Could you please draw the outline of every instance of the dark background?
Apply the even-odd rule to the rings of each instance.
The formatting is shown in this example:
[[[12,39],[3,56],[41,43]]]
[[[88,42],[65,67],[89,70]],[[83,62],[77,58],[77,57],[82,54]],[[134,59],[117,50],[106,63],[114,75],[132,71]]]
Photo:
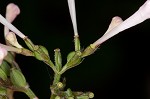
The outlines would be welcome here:
[[[148,20],[143,23],[132,28],[124,31],[102,44],[98,51],[94,54],[86,58],[83,63],[76,67],[68,71],[62,76],[67,78],[67,87],[73,90],[86,91],[91,91],[95,93],[95,99],[150,99],[150,79],[149,46],[150,21]],[[17,4],[21,8],[21,13],[13,23],[16,27],[31,39],[35,44],[39,44],[45,46],[49,51],[52,61],[53,59],[53,50],[56,48],[60,48],[62,52],[63,61],[65,64],[67,54],[74,49],[73,38],[73,30],[68,7],[67,0],[0,0],[0,13],[5,16],[5,8],[7,4],[12,2]],[[134,13],[146,0],[102,0],[76,0],[76,6],[78,29],[83,49],[95,41],[100,37],[101,37],[106,30],[112,18],[117,15],[121,17],[124,20]],[[31,88],[40,99],[49,99],[50,94],[49,87],[53,77],[53,72],[48,66],[32,57],[26,57],[21,55],[17,55],[16,60],[20,66]],[[20,93],[15,93],[15,99],[29,99],[24,94]],[[1,43],[4,43],[3,32],[3,25],[0,24],[0,37]],[[22,40],[19,37],[18,40],[25,48],[26,46]]]

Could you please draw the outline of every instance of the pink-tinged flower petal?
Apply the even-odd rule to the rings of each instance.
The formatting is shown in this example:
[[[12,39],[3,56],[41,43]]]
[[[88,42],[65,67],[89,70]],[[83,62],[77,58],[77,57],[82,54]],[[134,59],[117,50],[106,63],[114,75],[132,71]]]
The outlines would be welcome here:
[[[16,17],[20,14],[20,10],[18,6],[13,3],[11,3],[7,5],[6,9],[6,13],[5,17],[6,15],[6,20],[11,23],[13,22]],[[6,37],[7,33],[9,33],[9,29],[6,27],[4,27],[4,34]]]
[[[7,5],[6,10],[6,20],[11,23],[11,22],[15,21],[14,20],[17,16],[18,15],[20,14],[20,10],[18,6],[13,3],[11,3]]]
[[[74,35],[77,36],[78,36],[77,24],[76,19],[76,14],[75,5],[75,1],[73,0],[68,0],[68,4],[71,18],[73,26],[74,31]]]
[[[0,46],[0,66],[3,60],[7,54],[7,50],[4,48]]]
[[[106,32],[105,31],[105,35],[107,33],[114,28],[123,22],[122,18],[118,16],[114,16],[116,17],[113,17],[111,22]]]
[[[150,17],[150,0],[147,0],[139,9],[139,10],[134,13],[134,14],[124,21],[119,25],[114,28],[104,35],[99,39],[95,42],[92,44],[95,46],[97,46],[101,44],[105,41],[112,37],[120,32],[125,30],[136,25],[141,23],[147,19],[149,19]]]

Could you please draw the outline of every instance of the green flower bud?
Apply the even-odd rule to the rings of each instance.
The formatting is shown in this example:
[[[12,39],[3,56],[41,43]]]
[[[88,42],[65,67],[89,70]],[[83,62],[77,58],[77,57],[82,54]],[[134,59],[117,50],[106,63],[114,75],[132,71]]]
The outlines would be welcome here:
[[[77,52],[73,51],[69,53],[67,57],[67,62],[69,62],[71,58],[75,55],[75,53]]]
[[[5,73],[8,77],[10,74],[10,66],[4,59],[0,67]]]
[[[73,52],[69,53],[69,55],[67,57],[67,64],[66,64],[68,68],[71,68],[81,63],[83,59],[82,57],[81,59],[81,52],[77,51],[78,52]]]
[[[41,45],[39,45],[39,47],[48,57],[49,55],[48,50],[43,46]]]
[[[27,85],[26,79],[25,78],[21,71],[15,68],[12,68],[10,72],[10,79],[13,84],[18,87],[23,87],[24,89]]]
[[[6,74],[2,69],[1,67],[0,69],[0,78],[5,81],[7,80],[7,75]]]
[[[55,65],[57,70],[60,71],[62,67],[62,57],[61,56],[60,49],[56,49],[54,50],[55,52]]]
[[[30,40],[27,36],[24,40],[29,49],[33,51],[34,49],[34,45],[31,40]]]
[[[83,60],[83,58],[81,56],[81,52],[79,51],[75,51],[77,52],[74,51],[72,52],[70,52],[67,57],[67,62],[60,72],[62,74],[67,70],[76,66],[80,64]]]
[[[49,59],[49,57],[47,49],[45,47],[36,45],[34,48],[34,52],[33,50],[35,58],[42,61],[48,61]]]

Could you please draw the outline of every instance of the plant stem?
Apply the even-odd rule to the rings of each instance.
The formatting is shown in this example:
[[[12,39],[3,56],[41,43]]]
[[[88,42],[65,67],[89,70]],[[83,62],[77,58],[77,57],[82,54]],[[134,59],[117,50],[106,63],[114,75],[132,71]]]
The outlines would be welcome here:
[[[14,96],[13,98],[14,91],[10,89],[7,89],[7,95],[8,99],[14,99]]]
[[[55,72],[54,78],[53,85],[57,84],[60,80],[61,75],[56,73]]]
[[[53,86],[58,85],[56,84],[60,81],[61,75],[62,74],[55,73],[54,76],[53,84],[51,85]],[[57,88],[58,89],[53,89],[53,88],[52,86],[51,92],[51,94],[50,99],[55,99],[56,95],[52,92],[59,89]]]
[[[25,92],[27,96],[31,99],[39,99],[37,97],[29,87]]]

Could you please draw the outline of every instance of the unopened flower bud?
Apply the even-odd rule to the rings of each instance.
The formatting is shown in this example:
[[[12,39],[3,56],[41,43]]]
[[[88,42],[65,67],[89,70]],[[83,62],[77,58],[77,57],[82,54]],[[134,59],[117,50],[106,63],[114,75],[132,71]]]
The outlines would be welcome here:
[[[10,72],[10,78],[12,83],[16,86],[25,88],[27,85],[26,79],[25,78],[21,71],[15,68],[12,68]]]
[[[4,60],[0,66],[0,68],[4,71],[7,76],[9,76],[10,72],[10,65]]]
[[[62,59],[60,51],[61,50],[57,48],[57,49],[54,50],[55,54],[55,62],[56,68],[59,72],[61,70],[62,66]]]
[[[44,54],[45,53],[48,57],[49,55],[48,51],[44,46],[40,45],[39,45],[39,47],[41,50],[41,52],[42,50]]]
[[[81,52],[77,52],[79,51],[75,52],[74,51],[70,53],[69,53],[67,57],[67,65],[66,63],[67,67],[72,67],[77,65],[81,63],[82,59],[81,56]]]
[[[20,14],[20,10],[18,6],[13,3],[11,3],[7,5],[6,10],[6,19],[11,23],[17,16],[18,15]]]
[[[43,61],[48,61],[49,59],[49,55],[47,50],[44,46],[38,45],[40,46],[36,45],[34,48],[34,51],[33,52],[36,59]]]
[[[4,80],[5,82],[7,80],[7,76],[5,72],[0,68],[0,79]]]
[[[71,58],[75,55],[75,51],[73,51],[69,53],[67,57],[67,62],[70,61]]]
[[[6,10],[6,16],[5,14],[6,19],[8,22],[12,23],[16,17],[20,14],[20,10],[18,6],[12,3],[11,3],[7,5]],[[6,26],[4,29],[4,32],[5,38],[6,36],[9,32],[9,30]]]
[[[78,65],[82,62],[84,58],[81,57],[81,54],[83,54],[79,51],[72,51],[74,52],[70,52],[67,57],[67,62],[60,72],[61,74],[65,72],[65,71]]]

